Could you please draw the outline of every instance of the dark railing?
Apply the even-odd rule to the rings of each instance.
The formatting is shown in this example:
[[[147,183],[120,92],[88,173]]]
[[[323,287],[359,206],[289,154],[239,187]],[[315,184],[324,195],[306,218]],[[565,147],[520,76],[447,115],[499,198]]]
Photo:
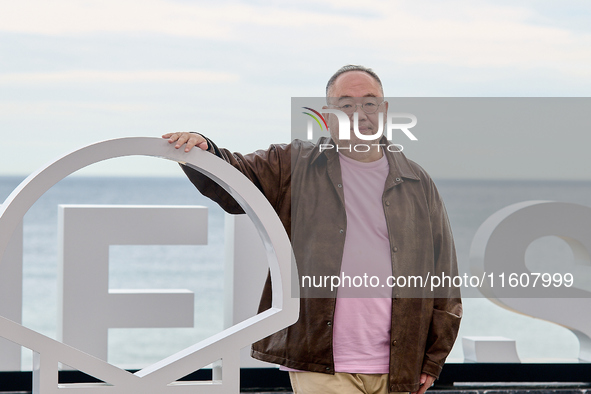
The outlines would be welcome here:
[[[493,364],[481,363],[450,363],[445,366],[440,377],[432,391],[444,390],[448,391],[468,392],[472,394],[490,391],[507,393],[522,392],[538,393],[557,392],[564,393],[591,394],[591,363],[551,364],[519,364],[497,363]],[[288,373],[272,368],[246,368],[240,370],[241,392],[290,392],[291,388]],[[32,372],[0,372],[0,392],[30,392],[32,388]],[[59,383],[76,383],[101,382],[96,379],[79,371],[59,371]],[[212,376],[210,369],[201,369],[180,380],[189,381],[204,381],[211,380]]]

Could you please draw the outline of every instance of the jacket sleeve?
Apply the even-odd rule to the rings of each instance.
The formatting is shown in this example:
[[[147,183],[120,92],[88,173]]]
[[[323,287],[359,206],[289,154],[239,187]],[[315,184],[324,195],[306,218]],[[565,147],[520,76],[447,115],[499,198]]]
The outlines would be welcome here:
[[[428,334],[422,372],[438,378],[445,361],[453,346],[457,336],[462,315],[462,307],[459,288],[452,287],[444,290],[443,294],[438,293],[434,299],[431,323]],[[451,228],[444,205],[433,182],[429,178],[429,186],[430,214],[433,240],[435,269],[436,273],[448,275],[452,277],[458,275],[457,261]]]
[[[238,153],[232,153],[225,149],[220,148],[205,136],[208,143],[208,151],[230,164],[251,180],[270,202],[273,207],[277,207],[280,203],[289,182],[291,173],[290,160],[290,145],[272,145],[266,150],[261,150],[245,155]],[[231,214],[240,214],[245,212],[232,196],[222,187],[202,173],[185,165],[180,165],[189,179],[203,195],[218,203],[222,209]]]

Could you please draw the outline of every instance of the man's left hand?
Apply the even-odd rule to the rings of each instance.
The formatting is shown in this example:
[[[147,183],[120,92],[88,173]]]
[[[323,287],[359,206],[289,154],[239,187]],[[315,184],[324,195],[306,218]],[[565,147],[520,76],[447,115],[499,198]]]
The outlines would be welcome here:
[[[430,388],[433,384],[436,378],[432,376],[425,373],[420,374],[420,381],[421,385],[418,391],[411,393],[412,394],[424,394],[426,390]]]

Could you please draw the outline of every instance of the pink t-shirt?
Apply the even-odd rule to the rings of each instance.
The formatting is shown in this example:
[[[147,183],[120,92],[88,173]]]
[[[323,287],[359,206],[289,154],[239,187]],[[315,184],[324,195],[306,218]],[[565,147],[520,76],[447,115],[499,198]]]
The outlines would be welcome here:
[[[333,329],[333,352],[336,372],[363,373],[388,373],[389,367],[392,291],[386,284],[386,280],[392,273],[389,238],[382,202],[382,197],[389,167],[385,156],[375,162],[365,163],[351,159],[340,154],[340,158],[347,222],[347,227],[341,271],[341,277],[351,277],[351,286],[346,281],[346,286],[338,289]],[[354,277],[365,278],[359,288],[360,280]]]
[[[351,278],[350,283],[338,289],[333,326],[333,352],[336,372],[379,374],[389,373],[389,364],[391,317],[391,290],[386,284],[386,278],[392,274],[388,231],[382,204],[382,197],[389,168],[388,162],[385,156],[375,162],[365,163],[351,159],[339,154],[340,160],[347,221],[347,228],[340,274]],[[354,277],[364,278],[362,286],[354,287],[361,282]],[[379,278],[379,284],[375,287],[376,281],[370,279],[374,276]],[[296,370],[281,366],[281,370],[292,371]]]

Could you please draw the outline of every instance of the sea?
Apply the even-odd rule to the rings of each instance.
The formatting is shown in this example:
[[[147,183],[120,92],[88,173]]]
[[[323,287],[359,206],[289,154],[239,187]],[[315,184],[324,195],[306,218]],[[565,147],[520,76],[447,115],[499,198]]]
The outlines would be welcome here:
[[[109,252],[109,288],[114,289],[189,289],[195,293],[194,328],[109,329],[109,363],[125,368],[142,368],[223,330],[224,319],[224,213],[217,205],[201,195],[185,177],[105,177],[71,176],[56,184],[35,203],[24,217],[23,260],[23,299],[22,324],[54,339],[57,334],[57,213],[59,204],[196,205],[206,206],[208,210],[208,244],[196,246],[111,246]],[[460,272],[469,272],[469,255],[471,243],[478,228],[488,217],[508,205],[529,200],[546,200],[575,203],[591,207],[591,181],[511,180],[468,180],[434,179],[447,208],[455,240]],[[522,362],[578,362],[579,340],[569,329],[555,323],[507,310],[479,294],[464,298],[464,314],[457,342],[447,362],[465,363],[462,337],[504,337],[515,341],[518,355]],[[573,261],[573,253],[564,241],[556,237],[545,237],[531,243],[525,259]],[[0,201],[4,201],[25,178],[12,176],[0,176]],[[22,370],[31,370],[32,357],[30,349],[22,349]]]

